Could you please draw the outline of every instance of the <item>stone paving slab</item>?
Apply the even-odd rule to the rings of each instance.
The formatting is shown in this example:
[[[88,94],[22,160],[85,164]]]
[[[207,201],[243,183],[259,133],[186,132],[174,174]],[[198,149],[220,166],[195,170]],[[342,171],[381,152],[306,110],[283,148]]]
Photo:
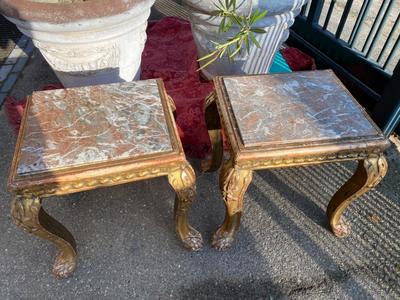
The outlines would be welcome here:
[[[16,43],[21,35],[21,34],[14,24],[13,24],[1,15],[0,16],[0,64],[4,63],[10,53],[14,48]]]
[[[204,251],[193,254],[182,249],[175,235],[172,217],[174,195],[165,178],[76,194],[46,202],[44,207],[73,233],[77,241],[79,260],[77,271],[72,278],[60,281],[51,276],[51,265],[56,254],[53,245],[25,233],[12,224],[9,213],[10,194],[6,190],[6,182],[14,148],[15,139],[4,115],[4,111],[0,111],[0,232],[0,283],[1,299],[166,299],[398,299],[400,295],[400,189],[400,154],[394,145],[388,152],[389,173],[379,186],[350,207],[345,216],[352,223],[353,233],[348,239],[337,239],[327,229],[325,210],[331,196],[351,174],[355,167],[354,163],[328,165],[257,172],[245,198],[245,213],[237,241],[231,250],[221,253],[209,248],[211,235],[223,219],[224,207],[218,189],[217,174],[198,174],[198,201],[194,204],[191,214],[192,225],[202,232],[206,241]],[[35,52],[12,90],[11,95],[21,98],[49,83],[57,83],[56,77],[39,53]]]
[[[0,109],[6,96],[9,95],[13,87],[24,68],[33,52],[34,46],[32,42],[29,38],[25,36],[21,36],[18,40],[17,44],[13,44],[13,50],[7,54],[7,55],[0,64]]]

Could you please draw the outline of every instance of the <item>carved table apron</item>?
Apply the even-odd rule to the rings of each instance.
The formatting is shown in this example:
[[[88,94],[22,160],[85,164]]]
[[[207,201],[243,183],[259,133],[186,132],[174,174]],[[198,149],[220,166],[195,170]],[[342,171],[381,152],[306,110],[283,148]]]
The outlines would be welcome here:
[[[213,245],[216,249],[223,250],[231,246],[240,224],[244,195],[251,182],[253,170],[307,165],[338,161],[357,160],[359,164],[354,176],[334,195],[327,208],[327,214],[332,232],[339,237],[346,237],[350,232],[350,226],[342,218],[343,213],[350,203],[378,184],[386,174],[388,166],[383,154],[384,149],[388,146],[388,141],[362,108],[330,70],[281,74],[232,77],[215,77],[214,82],[217,90],[205,100],[205,115],[213,150],[211,159],[202,162],[203,171],[217,171],[223,160],[223,150],[221,132],[221,124],[230,146],[230,159],[223,164],[220,173],[220,187],[226,207],[226,215],[225,220],[213,237]]]
[[[200,250],[203,244],[201,235],[188,224],[188,211],[196,195],[195,174],[185,157],[173,116],[173,101],[167,96],[162,80],[147,80],[134,82],[61,90],[46,91],[34,93],[28,100],[17,143],[9,180],[9,189],[16,194],[11,205],[12,218],[16,224],[27,231],[54,243],[60,249],[53,268],[53,273],[59,277],[68,277],[76,267],[77,257],[75,240],[69,231],[45,212],[42,206],[42,198],[73,193],[163,176],[167,176],[170,184],[176,192],[175,209],[176,231],[185,248],[195,251]]]

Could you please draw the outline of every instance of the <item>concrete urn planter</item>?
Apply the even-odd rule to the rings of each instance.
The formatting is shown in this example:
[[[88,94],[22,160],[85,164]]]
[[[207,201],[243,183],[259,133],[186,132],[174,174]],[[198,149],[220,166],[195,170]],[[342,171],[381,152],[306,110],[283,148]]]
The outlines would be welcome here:
[[[247,15],[251,9],[269,10],[267,16],[257,23],[257,27],[264,28],[267,33],[257,35],[257,39],[262,47],[260,49],[253,45],[251,49],[250,54],[244,53],[237,57],[232,61],[225,57],[218,60],[202,71],[205,76],[210,79],[217,75],[244,74],[263,74],[268,72],[272,64],[276,53],[282,44],[289,36],[289,28],[293,25],[295,17],[299,14],[302,6],[308,2],[308,0],[238,0],[239,12]],[[215,10],[215,4],[219,0],[183,0],[184,4],[191,14],[191,21],[193,33],[197,47],[199,58],[211,53],[214,48],[212,41],[220,42],[233,35],[232,31],[222,35],[218,33],[218,28],[221,18],[211,16],[211,12]]]
[[[155,0],[30,0],[1,0],[0,5],[0,11],[7,19],[16,24],[20,31],[32,38],[34,45],[38,48],[55,72],[57,76],[65,87],[73,87],[127,81],[140,78],[140,70],[141,56],[146,39],[147,20],[150,14],[150,10]]]

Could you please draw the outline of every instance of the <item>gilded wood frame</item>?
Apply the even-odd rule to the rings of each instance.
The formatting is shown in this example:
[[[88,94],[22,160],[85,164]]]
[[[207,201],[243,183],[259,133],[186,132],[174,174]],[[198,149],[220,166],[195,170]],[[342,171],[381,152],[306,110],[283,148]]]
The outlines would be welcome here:
[[[332,232],[339,237],[347,236],[350,232],[350,226],[344,222],[342,215],[346,207],[353,201],[379,183],[386,174],[388,166],[383,154],[389,143],[380,130],[373,122],[365,111],[349,93],[350,98],[362,110],[364,117],[377,129],[377,135],[354,138],[345,138],[338,140],[328,140],[321,142],[310,142],[300,141],[293,144],[282,144],[278,146],[271,143],[259,146],[245,147],[243,143],[222,77],[215,77],[214,82],[216,91],[207,97],[204,108],[207,125],[213,124],[212,119],[216,117],[213,112],[213,105],[217,108],[222,127],[230,144],[230,158],[223,166],[220,172],[220,186],[226,207],[226,217],[223,223],[213,236],[213,246],[219,250],[228,249],[232,244],[236,233],[239,227],[243,206],[244,195],[251,181],[253,171],[265,169],[319,164],[333,162],[355,160],[359,161],[359,166],[355,174],[333,197],[329,204],[327,212]],[[216,129],[214,125],[208,127],[214,152],[210,161],[203,162],[204,169],[210,171],[218,169],[221,163],[222,152],[221,137],[215,134]],[[264,75],[249,75],[253,76],[266,76]]]
[[[176,192],[175,209],[175,215],[176,231],[184,246],[187,250],[197,251],[202,248],[203,242],[200,233],[190,226],[188,220],[188,211],[196,195],[195,180],[195,173],[186,159],[177,129],[173,115],[175,108],[172,99],[167,95],[162,79],[157,79],[159,89],[173,151],[157,154],[145,155],[135,158],[117,160],[62,169],[21,176],[17,175],[17,168],[20,155],[21,145],[25,132],[27,118],[32,99],[28,99],[19,134],[9,177],[8,189],[16,195],[11,204],[11,215],[16,224],[27,231],[52,242],[59,248],[59,254],[56,259],[52,272],[58,277],[64,278],[70,276],[75,269],[77,264],[76,243],[71,233],[59,223],[46,213],[42,207],[42,198],[86,191],[102,187],[106,187],[163,176],[167,176],[170,184]]]

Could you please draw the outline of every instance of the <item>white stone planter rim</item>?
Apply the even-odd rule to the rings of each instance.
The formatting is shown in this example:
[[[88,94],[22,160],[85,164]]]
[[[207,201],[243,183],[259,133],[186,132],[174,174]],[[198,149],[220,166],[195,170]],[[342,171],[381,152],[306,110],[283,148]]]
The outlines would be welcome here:
[[[278,15],[286,12],[295,10],[299,8],[309,0],[252,0],[252,5],[253,9],[259,8],[261,10],[268,10],[268,16]],[[218,0],[183,0],[184,4],[188,6],[193,10],[204,14],[208,14],[215,9],[214,3],[218,3]],[[248,12],[250,5],[248,0],[240,0],[242,1],[237,1],[238,5],[243,5],[239,8],[239,12]]]
[[[62,33],[88,31],[92,30],[103,29],[108,26],[115,26],[115,24],[122,24],[126,22],[132,22],[132,18],[136,17],[140,19],[147,14],[148,9],[154,4],[154,0],[150,2],[147,0],[140,7],[136,8],[132,8],[120,14],[111,16],[101,17],[93,19],[82,20],[74,22],[64,23],[60,24],[56,24],[45,22],[40,22],[28,21],[16,18],[6,16],[7,19],[14,23],[18,26],[28,30],[51,32]],[[137,23],[141,22],[139,19]]]

